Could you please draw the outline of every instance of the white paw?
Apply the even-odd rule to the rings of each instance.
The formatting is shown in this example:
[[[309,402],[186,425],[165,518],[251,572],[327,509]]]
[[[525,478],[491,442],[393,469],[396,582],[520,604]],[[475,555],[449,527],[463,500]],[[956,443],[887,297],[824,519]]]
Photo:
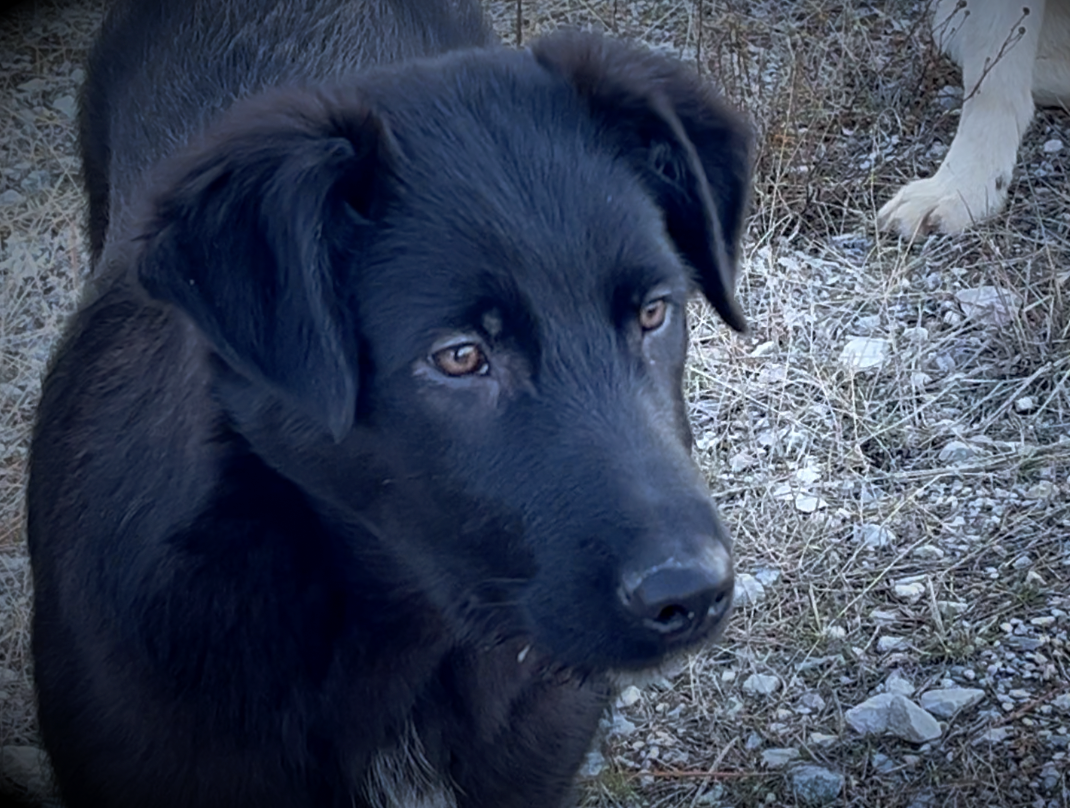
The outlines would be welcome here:
[[[878,212],[878,227],[882,230],[894,232],[904,238],[914,238],[936,232],[948,234],[959,233],[972,225],[998,213],[1005,203],[1009,178],[1002,174],[978,183],[958,184],[954,178],[939,170],[932,178],[914,181],[900,189]]]

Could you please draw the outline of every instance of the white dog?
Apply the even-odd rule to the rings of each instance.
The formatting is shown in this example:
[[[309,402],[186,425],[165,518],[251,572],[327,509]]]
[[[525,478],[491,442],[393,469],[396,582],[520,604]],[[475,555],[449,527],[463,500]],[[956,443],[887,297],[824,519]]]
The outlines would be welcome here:
[[[1000,211],[1004,205],[1020,141],[1032,118],[1035,105],[1070,107],[1070,0],[937,0],[933,31],[940,46],[963,68],[964,99],[958,131],[939,170],[931,178],[915,181],[900,189],[878,214],[878,226],[908,238],[933,232],[955,233]]]

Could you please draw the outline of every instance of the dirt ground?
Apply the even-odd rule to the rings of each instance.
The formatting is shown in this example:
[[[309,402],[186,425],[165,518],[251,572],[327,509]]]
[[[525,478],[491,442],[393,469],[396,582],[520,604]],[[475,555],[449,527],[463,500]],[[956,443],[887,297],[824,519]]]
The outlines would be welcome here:
[[[942,806],[1070,807],[1070,183],[1070,119],[1064,111],[1040,111],[1026,139],[1004,215],[963,235],[907,243],[875,233],[875,212],[903,181],[934,172],[955,131],[961,94],[957,72],[931,45],[924,3],[887,0],[522,0],[519,38],[516,3],[488,4],[501,38],[511,45],[563,24],[595,27],[666,49],[699,66],[754,122],[761,142],[740,292],[752,333],[738,338],[696,301],[687,388],[700,461],[738,548],[739,602],[725,641],[624,692],[602,743],[588,762],[584,806],[741,806],[821,804],[871,808]],[[22,491],[29,431],[44,365],[78,293],[86,265],[72,116],[84,52],[102,12],[102,0],[39,0],[0,13],[0,737],[1,764],[36,743],[28,653],[29,571],[23,543]],[[881,692],[923,706],[946,688],[976,689],[975,702],[941,721],[930,740],[855,730],[849,711]]]

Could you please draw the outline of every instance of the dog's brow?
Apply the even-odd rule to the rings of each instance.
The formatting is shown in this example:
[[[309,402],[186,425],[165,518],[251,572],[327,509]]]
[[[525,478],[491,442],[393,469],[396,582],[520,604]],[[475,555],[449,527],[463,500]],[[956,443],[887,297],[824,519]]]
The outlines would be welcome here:
[[[612,289],[611,297],[616,300],[632,300],[636,302],[657,287],[663,287],[685,295],[689,286],[687,275],[675,264],[669,266],[646,263],[627,263],[618,267],[610,281]]]
[[[483,328],[487,335],[493,338],[497,337],[501,333],[503,326],[503,322],[501,312],[496,308],[488,311],[484,314],[482,320]]]

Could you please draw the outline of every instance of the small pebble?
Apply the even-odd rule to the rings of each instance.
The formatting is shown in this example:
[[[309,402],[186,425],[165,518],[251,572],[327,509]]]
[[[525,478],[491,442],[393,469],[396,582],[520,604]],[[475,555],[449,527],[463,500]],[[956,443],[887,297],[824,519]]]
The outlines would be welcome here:
[[[761,695],[769,695],[775,692],[780,686],[780,681],[775,675],[753,674],[742,683],[742,690],[746,693]]]
[[[793,748],[773,748],[762,751],[761,755],[762,761],[764,765],[770,768],[780,768],[797,759],[800,757],[800,750]]]
[[[893,589],[897,598],[910,603],[915,603],[925,594],[926,588],[924,584],[919,582],[912,582],[910,583],[902,583],[894,585]]]

